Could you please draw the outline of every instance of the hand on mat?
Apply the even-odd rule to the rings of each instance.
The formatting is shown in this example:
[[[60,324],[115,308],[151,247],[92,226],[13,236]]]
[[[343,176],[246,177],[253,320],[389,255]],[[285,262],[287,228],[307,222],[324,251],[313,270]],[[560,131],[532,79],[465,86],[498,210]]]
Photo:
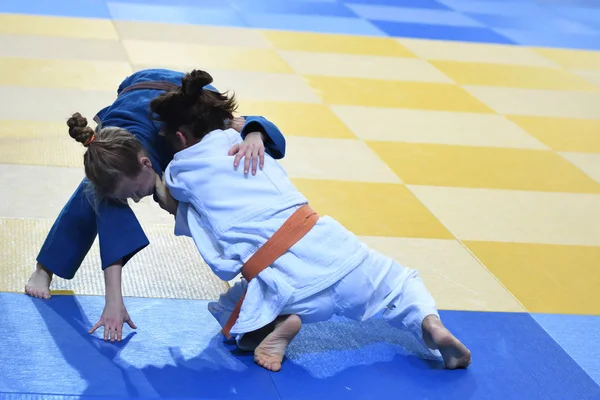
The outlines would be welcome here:
[[[112,304],[108,303],[105,307],[102,315],[99,321],[90,329],[89,333],[93,334],[100,326],[104,326],[104,341],[110,340],[112,343],[116,340],[120,342],[122,339],[122,332],[123,324],[126,323],[133,329],[137,328],[131,319],[123,303],[116,303]]]
[[[264,166],[264,154],[265,148],[262,133],[258,132],[251,132],[246,137],[244,141],[240,144],[236,144],[229,150],[229,155],[236,155],[234,162],[234,168],[238,168],[241,159],[245,157],[244,164],[244,173],[248,174],[251,162],[252,164],[252,175],[256,175],[257,167],[259,163],[261,170]]]

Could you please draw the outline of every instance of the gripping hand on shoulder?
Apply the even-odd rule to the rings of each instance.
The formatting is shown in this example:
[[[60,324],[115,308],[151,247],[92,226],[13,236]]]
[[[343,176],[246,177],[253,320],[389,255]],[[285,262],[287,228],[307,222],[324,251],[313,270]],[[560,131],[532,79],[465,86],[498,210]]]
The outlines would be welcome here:
[[[264,166],[264,160],[265,152],[264,139],[262,133],[258,132],[252,132],[247,134],[244,140],[241,144],[236,144],[230,149],[229,154],[230,156],[235,155],[234,162],[234,168],[237,169],[242,158],[244,158],[244,173],[248,174],[250,170],[250,166],[252,163],[252,175],[256,175],[257,168],[259,165],[261,170]]]
[[[165,181],[164,174],[162,178],[157,174],[156,176],[155,188],[159,203],[160,207],[168,212],[173,215],[175,215],[177,211],[178,206],[178,202],[171,196]]]

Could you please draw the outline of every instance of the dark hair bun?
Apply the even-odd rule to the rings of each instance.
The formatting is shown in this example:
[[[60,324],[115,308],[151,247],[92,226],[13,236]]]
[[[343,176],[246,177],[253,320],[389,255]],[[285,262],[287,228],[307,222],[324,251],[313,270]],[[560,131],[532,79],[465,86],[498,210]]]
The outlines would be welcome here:
[[[183,132],[200,140],[208,133],[217,129],[225,129],[225,120],[233,118],[233,113],[236,109],[235,98],[214,90],[204,90],[204,87],[212,83],[214,78],[208,73],[201,70],[193,70],[182,78],[181,85],[177,90],[167,91],[152,100],[150,106],[152,116],[163,123],[162,132],[165,136],[175,137],[175,134],[183,128]]]
[[[201,96],[203,92],[203,88],[213,82],[213,79],[211,75],[205,71],[199,70],[194,70],[186,75],[182,80],[182,85],[181,90],[184,96],[189,99],[193,101],[197,100],[199,96]]]
[[[78,142],[84,145],[89,142],[89,141],[94,134],[94,130],[87,126],[87,119],[79,113],[75,113],[68,119],[67,124],[69,128],[69,135]]]

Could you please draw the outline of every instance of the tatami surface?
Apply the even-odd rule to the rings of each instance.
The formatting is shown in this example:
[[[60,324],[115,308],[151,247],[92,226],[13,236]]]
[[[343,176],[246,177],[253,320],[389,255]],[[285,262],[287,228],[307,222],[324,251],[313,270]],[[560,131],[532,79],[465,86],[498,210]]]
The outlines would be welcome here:
[[[352,1],[192,0],[55,1],[7,0],[0,4],[0,227],[0,291],[21,292],[47,231],[82,177],[82,147],[67,136],[65,121],[76,110],[90,118],[114,99],[118,85],[129,74],[142,68],[206,69],[213,75],[217,89],[234,91],[239,98],[241,115],[263,115],[278,125],[287,139],[287,156],[280,162],[319,213],[333,216],[374,248],[421,272],[440,309],[480,313],[491,321],[534,312],[530,323],[519,326],[518,317],[513,320],[515,336],[535,325],[554,345],[544,362],[564,357],[600,384],[597,337],[600,333],[600,54],[600,9],[595,1],[356,0]],[[226,288],[203,263],[190,241],[172,236],[173,219],[149,199],[133,206],[152,243],[130,262],[124,273],[124,295],[139,297],[213,300]],[[73,281],[54,279],[53,290],[80,295],[103,295],[103,283],[96,246]],[[501,336],[495,342],[473,366],[503,356]],[[14,387],[0,375],[0,392],[21,393],[29,390]],[[0,312],[12,315],[21,311],[8,308],[20,302],[9,298]],[[536,371],[525,371],[524,383],[538,384]],[[585,349],[575,341],[575,330],[585,339]],[[507,398],[520,398],[514,384]],[[552,398],[541,387],[537,398]],[[532,343],[531,352],[547,351]],[[477,398],[500,398],[501,387],[496,394]],[[76,390],[59,395],[82,395]],[[468,341],[469,327],[461,331]]]

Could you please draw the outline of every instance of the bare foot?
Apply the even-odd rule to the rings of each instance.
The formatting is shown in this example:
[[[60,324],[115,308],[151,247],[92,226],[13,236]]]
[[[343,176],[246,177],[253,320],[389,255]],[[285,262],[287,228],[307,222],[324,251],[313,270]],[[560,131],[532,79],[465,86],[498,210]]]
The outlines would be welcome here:
[[[301,326],[301,320],[297,315],[281,316],[275,322],[275,328],[259,345],[255,350],[254,355],[255,362],[264,368],[271,371],[276,372],[280,370],[281,366],[286,350],[290,343],[300,330]]]
[[[31,276],[25,287],[25,293],[33,297],[47,299],[51,298],[49,289],[53,274],[49,270],[45,269],[42,265],[38,263],[35,271]]]
[[[445,368],[450,369],[467,368],[471,362],[471,354],[467,347],[463,344],[446,329],[441,321],[437,316],[429,315],[424,320],[422,324],[423,334],[423,338],[427,346],[430,348],[439,350],[444,360]]]

